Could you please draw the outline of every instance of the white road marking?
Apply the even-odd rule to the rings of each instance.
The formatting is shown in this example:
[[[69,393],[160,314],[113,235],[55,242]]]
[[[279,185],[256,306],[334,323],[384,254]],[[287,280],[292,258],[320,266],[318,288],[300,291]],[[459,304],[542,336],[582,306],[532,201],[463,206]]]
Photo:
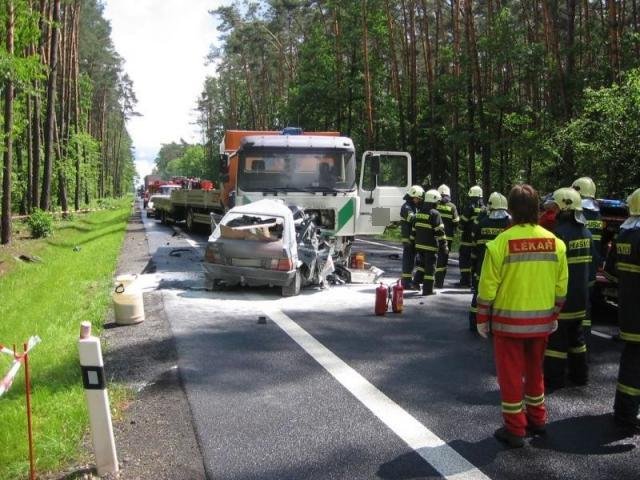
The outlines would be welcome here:
[[[271,319],[359,401],[445,478],[453,480],[488,480],[488,477],[432,432],[373,385],[307,332],[279,309],[266,307],[265,312]]]
[[[185,237],[186,242],[191,246],[194,248],[198,249],[201,248],[199,244],[195,241],[188,237]]]
[[[613,338],[613,336],[596,330],[591,330],[591,334],[605,339],[612,340]]]

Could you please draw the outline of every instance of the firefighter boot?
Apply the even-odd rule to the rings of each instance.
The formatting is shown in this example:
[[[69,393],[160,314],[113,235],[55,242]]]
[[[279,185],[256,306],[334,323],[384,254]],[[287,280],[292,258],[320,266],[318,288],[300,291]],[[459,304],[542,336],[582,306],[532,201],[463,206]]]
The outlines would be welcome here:
[[[422,287],[422,295],[424,296],[433,295],[434,293],[433,289],[434,281],[429,279],[425,279],[423,284]]]
[[[505,427],[501,427],[494,432],[494,437],[511,448],[521,448],[525,446],[524,438],[511,432]]]

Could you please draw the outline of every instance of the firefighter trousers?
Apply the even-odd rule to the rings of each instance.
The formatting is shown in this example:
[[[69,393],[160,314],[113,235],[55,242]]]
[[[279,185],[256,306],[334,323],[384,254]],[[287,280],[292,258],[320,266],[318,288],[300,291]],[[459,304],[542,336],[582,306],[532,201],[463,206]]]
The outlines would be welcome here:
[[[472,298],[468,316],[469,322],[469,330],[475,332],[476,330],[477,299],[479,282],[479,274],[474,273],[472,277]]]
[[[414,244],[411,242],[403,242],[402,270],[402,283],[404,288],[410,288],[413,279],[415,264],[416,253]]]
[[[589,342],[591,337],[592,315],[592,300],[594,293],[594,287],[590,285],[589,290],[589,294],[587,304],[587,312],[585,317],[582,322],[582,327],[585,343],[587,346],[587,362],[589,362],[589,353],[590,351],[589,346]]]
[[[502,413],[505,426],[512,433],[519,436],[525,436],[527,426],[538,427],[545,425],[547,418],[544,397],[544,384],[542,364],[548,337],[524,338],[519,338],[494,335],[494,352],[496,364],[498,383],[500,388],[502,404]]]
[[[472,261],[471,256],[473,248],[471,245],[466,245],[464,241],[459,248],[459,257],[460,279],[460,286],[471,286],[471,279]]]
[[[614,413],[615,417],[621,420],[633,423],[638,416],[640,403],[640,343],[634,342],[626,342],[621,356],[619,373],[614,405]]]
[[[418,283],[422,283],[422,295],[429,295],[433,294],[434,278],[436,259],[436,251],[421,251],[418,253],[419,259],[419,263],[417,275]]]
[[[587,348],[584,337],[582,326],[583,319],[567,320],[562,318],[558,323],[558,329],[550,335],[544,358],[544,375],[546,388],[562,388],[565,384],[565,376],[568,370],[568,377],[575,385],[585,385],[588,381]]]
[[[445,278],[447,273],[447,269],[449,258],[449,253],[451,250],[452,240],[447,240],[448,249],[446,253],[442,250],[439,250],[437,257],[435,273],[435,288],[443,288]]]

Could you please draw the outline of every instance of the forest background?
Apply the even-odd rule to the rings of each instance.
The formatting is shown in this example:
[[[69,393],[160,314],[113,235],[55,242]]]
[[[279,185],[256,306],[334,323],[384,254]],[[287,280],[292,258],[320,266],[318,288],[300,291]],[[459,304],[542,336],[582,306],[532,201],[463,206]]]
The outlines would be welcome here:
[[[3,244],[11,240],[11,215],[17,213],[27,214],[37,210],[77,210],[97,199],[121,196],[132,191],[135,169],[132,142],[126,128],[126,120],[135,113],[135,97],[132,83],[123,69],[123,61],[112,46],[110,25],[103,16],[104,7],[99,0],[1,0],[0,5],[0,93],[3,105],[1,120],[2,134],[2,219],[0,227],[0,239]]]
[[[479,182],[487,196],[493,190],[505,192],[516,182],[529,182],[545,193],[570,184],[578,176],[589,175],[598,183],[598,196],[623,198],[640,185],[640,14],[635,0],[355,0],[347,1],[272,0],[238,3],[209,12],[220,21],[221,45],[211,48],[209,60],[217,64],[217,75],[207,79],[197,106],[204,139],[200,146],[178,142],[164,145],[156,159],[156,171],[166,176],[180,173],[216,179],[218,146],[224,129],[280,129],[286,126],[301,126],[305,131],[334,130],[353,138],[358,152],[370,149],[409,151],[413,156],[415,182],[435,187],[444,182],[451,186],[454,200],[461,200],[469,187]]]
[[[278,129],[293,125],[308,131],[333,129],[353,138],[359,152],[368,149],[407,150],[413,155],[415,182],[431,186],[450,184],[454,199],[461,200],[468,187],[479,182],[487,194],[493,190],[507,191],[514,182],[527,181],[546,193],[586,173],[596,180],[599,195],[622,198],[640,184],[640,14],[636,0],[272,0],[236,2],[209,12],[219,21],[220,43],[211,47],[208,61],[216,64],[218,74],[206,79],[201,96],[194,101],[203,135],[200,145],[181,141],[163,145],[156,159],[156,171],[165,177],[176,175],[218,178],[218,145],[225,129]],[[125,122],[136,113],[134,88],[110,39],[110,29],[99,0],[2,0],[0,10],[0,93],[3,99],[2,132],[2,242],[10,239],[10,214],[55,209],[79,208],[95,199],[120,195],[129,190],[135,176],[133,147]]]

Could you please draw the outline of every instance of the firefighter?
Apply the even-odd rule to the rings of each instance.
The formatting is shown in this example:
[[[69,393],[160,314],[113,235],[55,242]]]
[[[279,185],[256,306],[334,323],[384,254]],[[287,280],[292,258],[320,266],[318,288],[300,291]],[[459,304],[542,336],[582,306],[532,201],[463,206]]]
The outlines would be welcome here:
[[[469,313],[469,329],[475,333],[476,330],[477,292],[482,263],[484,259],[485,251],[487,242],[492,240],[509,227],[511,218],[507,210],[508,208],[506,197],[498,192],[494,192],[489,196],[488,205],[488,215],[482,217],[475,225],[473,232],[472,269],[472,287],[473,293],[471,305]]]
[[[638,418],[640,399],[640,314],[640,297],[638,289],[640,282],[640,189],[636,189],[627,199],[630,216],[622,225],[613,245],[612,251],[607,261],[606,270],[618,278],[618,318],[620,330],[620,339],[625,342],[621,357],[614,406],[614,419],[617,424],[626,429],[630,429],[635,434],[640,433],[640,422]]]
[[[447,254],[444,254],[444,250],[438,257],[437,260],[435,278],[435,288],[443,288],[446,275],[449,257],[448,253],[451,249],[454,235],[460,219],[459,218],[456,206],[451,202],[450,189],[447,185],[443,184],[437,189],[441,196],[441,200],[437,203],[437,209],[440,214],[444,226],[447,245]]]
[[[602,264],[604,256],[602,249],[601,243],[604,226],[601,216],[600,209],[598,203],[595,199],[596,193],[596,186],[593,180],[589,177],[580,177],[573,182],[572,186],[580,195],[582,199],[583,214],[586,220],[586,227],[591,231],[595,252],[592,275],[593,280],[590,284],[590,298],[595,284],[595,274],[597,270]],[[587,315],[583,323],[583,329],[585,334],[585,338],[589,339],[591,328],[591,305],[589,304]]]
[[[587,350],[584,337],[582,323],[587,315],[589,284],[591,280],[594,248],[591,234],[585,225],[586,221],[583,215],[580,195],[573,188],[560,188],[553,193],[553,200],[559,209],[556,219],[555,235],[565,243],[567,250],[567,259],[569,275],[567,295],[566,301],[559,316],[559,327],[550,337],[545,353],[544,368],[545,386],[547,390],[564,387],[566,370],[570,380],[576,385],[586,385],[588,381]]]
[[[550,231],[554,230],[556,222],[556,217],[559,210],[557,204],[553,200],[553,193],[544,198],[542,208],[542,212],[539,219],[539,225]]]
[[[440,254],[444,255],[448,255],[448,250],[445,233],[444,226],[438,210],[436,209],[437,203],[441,200],[441,196],[437,190],[431,189],[426,192],[422,206],[415,216],[412,233],[415,240],[415,247],[419,256],[418,279],[423,282],[422,289],[422,295],[433,295],[433,291],[436,256]]]
[[[424,195],[424,191],[422,187],[417,185],[413,185],[408,190],[404,198],[405,202],[402,206],[400,212],[401,221],[400,222],[401,235],[403,247],[402,268],[402,284],[405,289],[414,289],[413,279],[416,253],[414,242],[411,238],[411,231],[414,217],[422,201]]]
[[[544,399],[543,360],[547,338],[557,326],[557,318],[566,296],[568,275],[565,243],[538,224],[538,193],[530,185],[515,185],[508,196],[508,206],[513,225],[487,244],[481,272],[477,304],[477,331],[483,337],[487,337],[490,321],[494,344],[494,353],[501,396],[504,425],[493,434],[496,438],[513,448],[524,446],[524,433],[544,434],[547,417]]]
[[[485,210],[482,201],[483,192],[480,186],[476,185],[471,187],[468,193],[469,203],[462,211],[460,218],[459,227],[461,230],[461,237],[459,255],[460,279],[459,286],[466,288],[471,287],[471,253],[473,246],[472,239],[472,235],[474,223],[477,217]]]

